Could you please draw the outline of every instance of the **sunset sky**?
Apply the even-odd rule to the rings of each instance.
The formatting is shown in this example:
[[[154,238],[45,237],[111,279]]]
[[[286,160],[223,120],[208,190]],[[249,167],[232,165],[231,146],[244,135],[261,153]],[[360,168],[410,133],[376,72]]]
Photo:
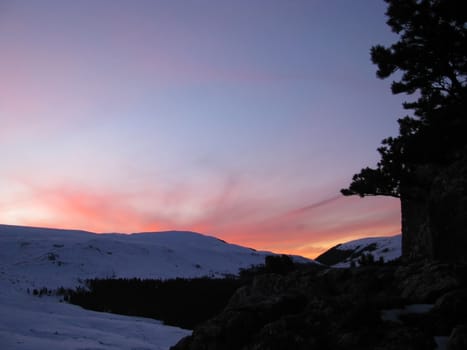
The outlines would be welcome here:
[[[396,234],[400,232],[399,202],[394,198],[343,198],[339,192],[362,167],[375,165],[378,160],[377,148],[383,138],[397,133],[396,119],[405,115],[401,107],[402,97],[390,95],[390,81],[377,80],[369,55],[371,45],[392,43],[397,39],[385,24],[385,3],[381,0],[98,0],[0,1],[0,223],[82,229],[97,232],[129,232],[174,230],[192,230],[251,247],[314,257],[334,244],[359,237]]]

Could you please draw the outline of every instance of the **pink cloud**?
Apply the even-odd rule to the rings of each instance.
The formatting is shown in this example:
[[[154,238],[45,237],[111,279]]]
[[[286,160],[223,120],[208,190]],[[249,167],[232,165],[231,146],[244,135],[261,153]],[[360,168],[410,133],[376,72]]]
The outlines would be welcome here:
[[[400,232],[400,210],[398,201],[385,198],[370,198],[366,199],[337,197],[333,197],[328,199],[264,219],[250,222],[241,220],[228,227],[222,227],[222,230],[215,231],[215,227],[211,228],[212,232],[218,232],[225,239],[257,248],[299,254],[313,257],[334,245],[340,242],[365,236],[375,236],[396,234]],[[216,221],[212,220],[212,225],[216,227]]]
[[[131,194],[112,192],[100,192],[90,188],[68,186],[52,187],[38,186],[29,184],[29,199],[23,198],[17,207],[27,213],[29,217],[24,217],[16,224],[69,228],[76,228],[99,232],[122,232],[145,231],[156,231],[170,228],[173,224],[167,220],[154,214],[149,215],[134,208],[131,203]],[[14,202],[9,204],[11,209],[15,207]]]
[[[9,204],[10,211],[17,210],[20,214],[16,222],[5,223],[83,229],[98,232],[132,232],[170,230],[174,229],[191,230],[214,235],[227,241],[260,249],[305,255],[313,257],[340,242],[365,236],[391,235],[400,232],[399,201],[386,198],[350,198],[339,196],[333,196],[307,204],[298,205],[291,209],[285,204],[281,206],[265,197],[254,197],[248,190],[248,186],[238,178],[230,177],[220,187],[196,189],[188,185],[165,189],[150,187],[133,190],[115,190],[74,185],[50,186],[38,185],[31,182],[23,181],[27,194],[23,193],[20,202],[15,204],[13,199]],[[4,213],[1,221],[8,219]]]

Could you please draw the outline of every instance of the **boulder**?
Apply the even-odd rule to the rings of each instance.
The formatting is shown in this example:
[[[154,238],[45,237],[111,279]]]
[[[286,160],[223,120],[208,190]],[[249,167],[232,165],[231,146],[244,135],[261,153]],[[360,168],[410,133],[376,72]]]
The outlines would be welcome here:
[[[447,350],[463,350],[467,349],[467,325],[465,324],[463,325],[457,326],[452,332],[449,338],[447,346]]]
[[[434,303],[436,299],[448,291],[458,288],[461,284],[460,277],[456,272],[452,265],[433,262],[422,262],[418,263],[402,266],[396,271],[396,283],[400,291],[401,296],[413,303]]]

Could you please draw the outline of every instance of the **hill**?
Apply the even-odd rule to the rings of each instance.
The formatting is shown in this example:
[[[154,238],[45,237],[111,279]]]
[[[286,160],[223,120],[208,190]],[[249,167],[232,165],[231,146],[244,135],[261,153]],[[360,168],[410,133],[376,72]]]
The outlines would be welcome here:
[[[373,237],[360,239],[351,241],[341,244],[339,244],[320,255],[315,260],[323,264],[334,267],[349,267],[354,264],[358,266],[360,261],[364,255],[372,254],[374,260],[378,262],[381,258],[384,262],[395,260],[401,256],[401,234],[389,237]]]
[[[74,287],[84,280],[92,278],[163,278],[221,277],[225,275],[238,273],[240,269],[264,263],[265,257],[274,253],[256,251],[252,249],[227,243],[216,238],[192,232],[173,231],[152,233],[118,234],[96,234],[92,232],[0,225],[0,275],[2,279],[10,281],[21,289],[38,288]],[[305,261],[307,259],[296,257],[297,260]]]
[[[0,348],[12,350],[19,349],[51,350],[58,349],[167,349],[190,331],[164,325],[158,321],[137,317],[130,317],[84,310],[77,306],[59,302],[57,297],[38,297],[32,295],[33,289],[45,287],[51,289],[62,286],[72,288],[82,285],[86,279],[99,278],[127,278],[158,279],[203,277],[222,277],[227,274],[236,274],[241,269],[264,263],[265,257],[272,254],[227,243],[216,238],[197,233],[176,231],[152,233],[120,234],[98,234],[82,231],[0,225]],[[299,257],[293,258],[300,261],[310,261]]]

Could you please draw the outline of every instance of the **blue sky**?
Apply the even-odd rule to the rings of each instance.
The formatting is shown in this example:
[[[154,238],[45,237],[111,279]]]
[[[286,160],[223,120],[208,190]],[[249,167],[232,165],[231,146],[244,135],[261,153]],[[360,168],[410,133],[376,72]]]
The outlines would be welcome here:
[[[377,80],[369,55],[371,45],[392,43],[396,39],[385,24],[385,2],[372,0],[258,1],[51,1],[30,2],[5,0],[0,7],[0,72],[3,84],[0,93],[0,156],[3,164],[0,179],[0,222],[7,224],[39,225],[86,229],[101,232],[127,232],[184,229],[201,231],[239,244],[312,256],[340,240],[372,235],[395,234],[401,230],[398,200],[386,198],[340,198],[339,189],[346,186],[354,173],[378,160],[376,149],[383,138],[397,133],[396,119],[404,115],[401,96],[391,96],[388,81]]]

